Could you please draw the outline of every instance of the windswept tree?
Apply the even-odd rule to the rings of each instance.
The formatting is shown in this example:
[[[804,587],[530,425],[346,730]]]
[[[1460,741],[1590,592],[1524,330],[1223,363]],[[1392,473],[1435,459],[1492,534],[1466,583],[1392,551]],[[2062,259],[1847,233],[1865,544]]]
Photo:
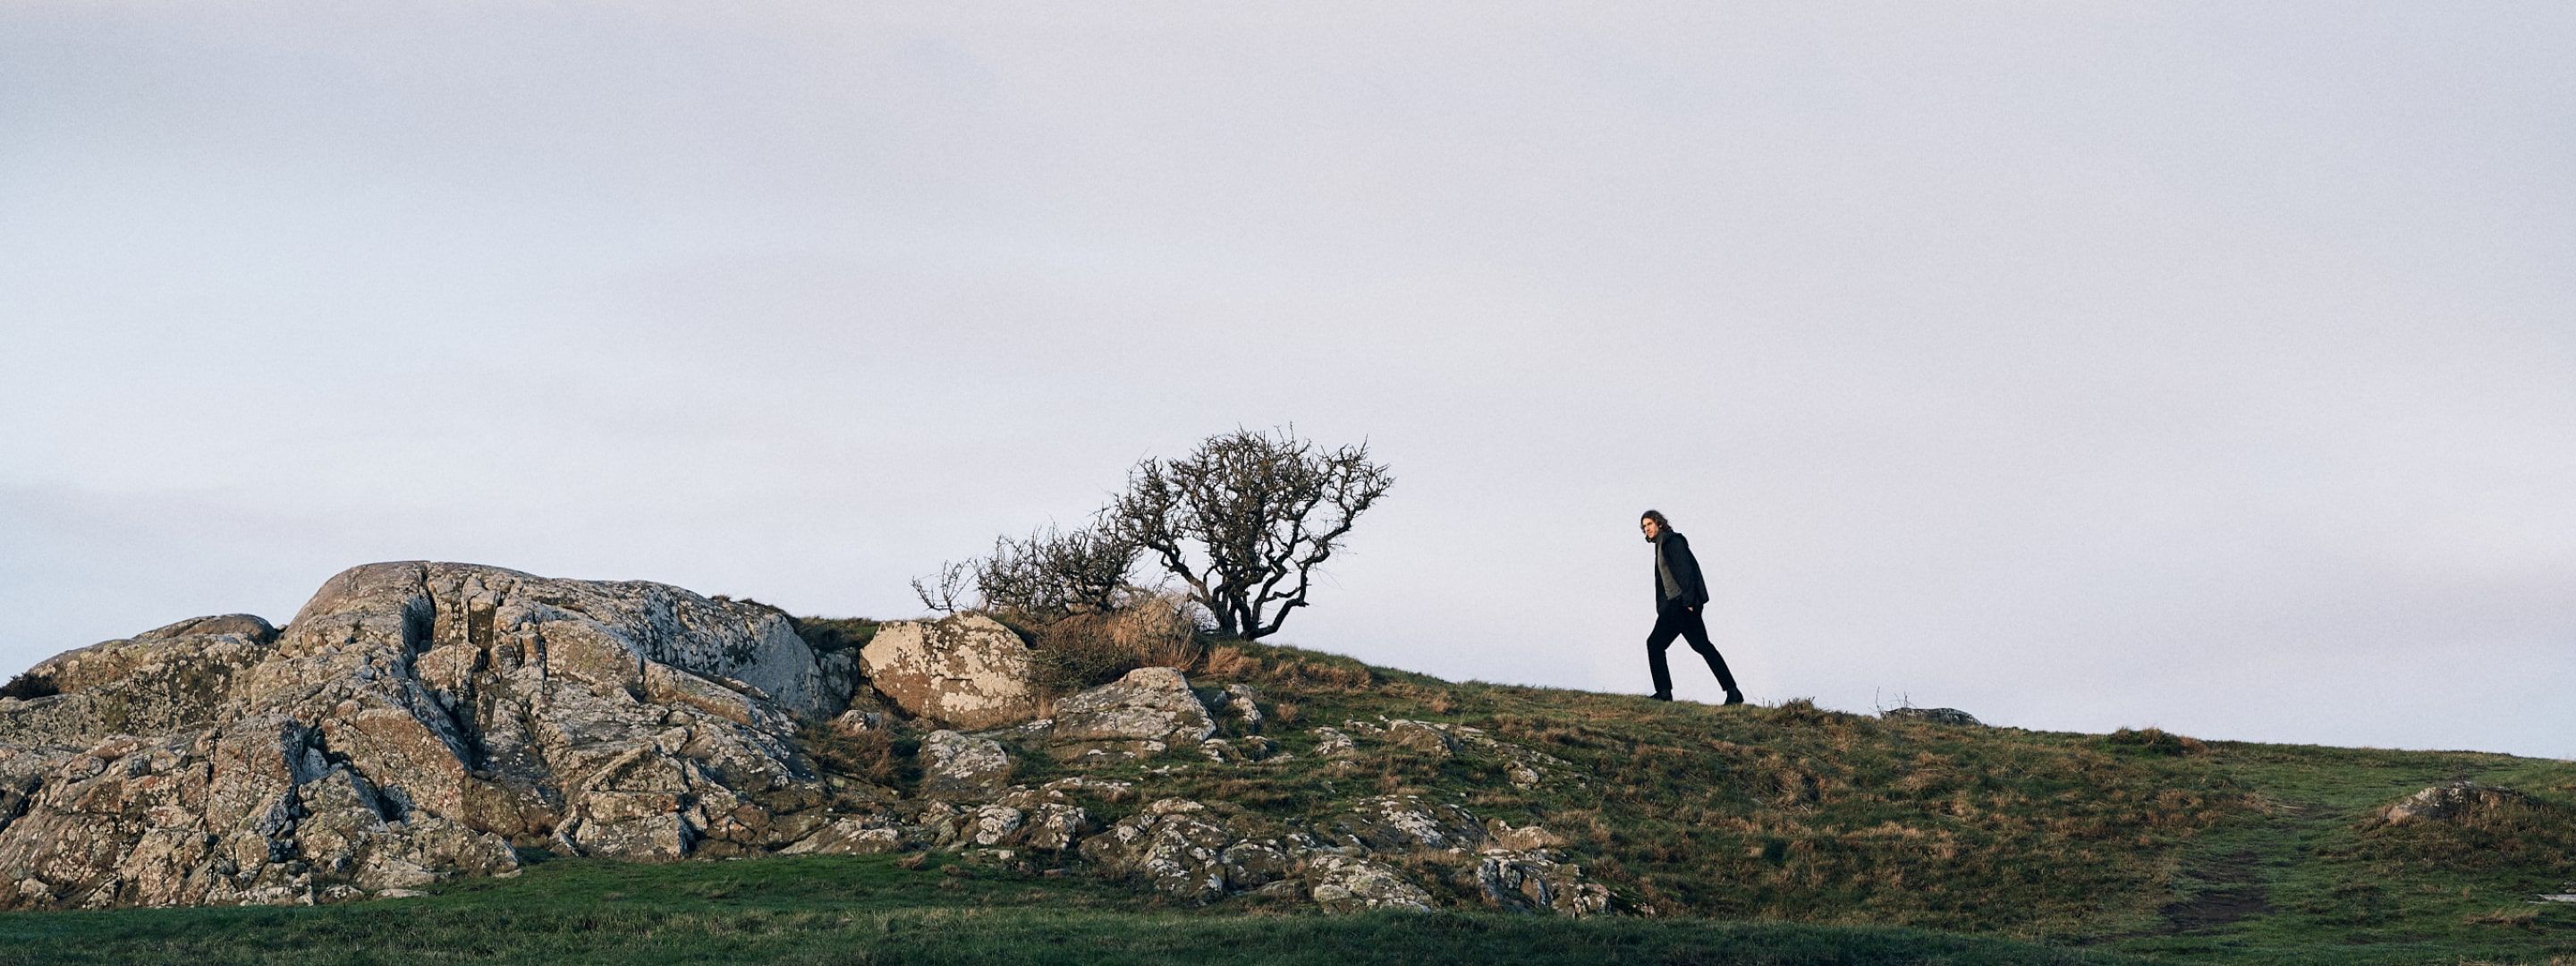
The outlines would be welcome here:
[[[1034,531],[1025,539],[997,538],[991,555],[962,562],[944,564],[938,576],[914,580],[913,587],[927,608],[950,612],[965,609],[997,610],[1044,620],[1112,610],[1131,588],[1128,578],[1140,549],[1116,529],[1097,527],[1062,532],[1051,526]]]
[[[1215,619],[1217,634],[1255,639],[1275,633],[1292,610],[1306,605],[1313,572],[1338,550],[1358,517],[1386,493],[1394,480],[1386,466],[1370,462],[1366,443],[1326,450],[1286,429],[1274,432],[1241,430],[1209,438],[1185,458],[1144,460],[1131,471],[1128,489],[1104,512],[1109,526],[1124,541],[1160,562]]]

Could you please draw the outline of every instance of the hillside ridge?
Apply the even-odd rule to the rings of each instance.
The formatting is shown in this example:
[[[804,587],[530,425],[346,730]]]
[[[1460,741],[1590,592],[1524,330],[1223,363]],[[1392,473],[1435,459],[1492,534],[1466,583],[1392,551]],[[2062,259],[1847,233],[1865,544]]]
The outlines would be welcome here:
[[[1006,874],[1078,876],[1182,905],[1330,911],[1477,909],[1904,926],[2165,951],[2237,935],[2334,929],[2393,942],[2547,939],[2570,918],[2549,896],[2576,882],[2576,765],[2504,756],[2202,742],[2150,729],[2083,736],[1982,727],[1963,715],[1846,715],[1799,701],[1734,709],[1565,690],[1449,682],[1293,648],[1221,641],[1180,668],[1142,667],[1083,690],[1050,690],[1027,639],[983,617],[847,626],[653,583],[555,580],[477,565],[409,562],[359,566],[332,578],[282,629],[247,614],[195,619],[47,659],[0,696],[0,907],[37,908],[316,903],[415,895],[565,857],[634,860],[801,855],[934,854]],[[2388,817],[2406,796],[2472,778],[2479,789],[2439,816]]]

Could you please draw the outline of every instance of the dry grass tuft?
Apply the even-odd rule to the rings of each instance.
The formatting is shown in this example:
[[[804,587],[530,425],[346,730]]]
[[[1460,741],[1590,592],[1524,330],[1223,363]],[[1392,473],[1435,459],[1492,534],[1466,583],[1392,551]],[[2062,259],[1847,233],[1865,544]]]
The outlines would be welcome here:
[[[837,731],[826,725],[807,728],[800,736],[805,748],[827,772],[855,776],[877,784],[892,784],[899,781],[906,749],[899,747],[895,733],[887,728],[853,733]]]
[[[1141,595],[1114,611],[1066,616],[1036,627],[1033,647],[1035,662],[1034,675],[1042,690],[1054,693],[1068,693],[1111,682],[1135,668],[1148,667],[1194,668],[1206,654],[1200,639],[1201,613],[1195,605],[1175,594]]]
[[[1214,648],[1201,662],[1200,669],[1205,674],[1220,678],[1240,678],[1257,674],[1262,668],[1262,662],[1240,646],[1227,645]]]
[[[2518,908],[2510,907],[2468,915],[2465,921],[2471,924],[2498,925],[2520,928],[2537,928],[2540,914],[2538,909],[2526,906]]]

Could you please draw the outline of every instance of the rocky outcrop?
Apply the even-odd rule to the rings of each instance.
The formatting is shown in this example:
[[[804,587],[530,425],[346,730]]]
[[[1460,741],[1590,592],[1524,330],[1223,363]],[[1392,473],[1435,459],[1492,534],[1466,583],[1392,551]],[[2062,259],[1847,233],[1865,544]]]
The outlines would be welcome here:
[[[1159,799],[1081,844],[1081,854],[1111,874],[1128,876],[1156,890],[1201,903],[1236,894],[1301,897],[1335,913],[1387,909],[1427,911],[1439,904],[1433,895],[1399,869],[1399,861],[1444,870],[1457,894],[1499,909],[1578,916],[1607,912],[1612,902],[1607,888],[1585,880],[1581,868],[1560,859],[1563,839],[1536,826],[1481,824],[1461,806],[1426,803],[1416,796],[1383,796],[1365,800],[1318,834],[1188,799]]]
[[[1256,732],[1261,729],[1265,719],[1259,707],[1257,691],[1248,685],[1236,683],[1212,691],[1203,703],[1211,710],[1225,717],[1239,720],[1245,732]]]
[[[1482,855],[1473,875],[1486,905],[1518,911],[1549,912],[1578,918],[1608,912],[1611,898],[1607,889],[1599,884],[1583,881],[1580,867],[1558,862],[1552,853],[1542,850],[1517,851],[1491,848]]]
[[[1318,743],[1314,752],[1321,757],[1346,757],[1357,752],[1356,734],[1417,754],[1446,758],[1457,754],[1487,758],[1500,766],[1509,782],[1516,788],[1531,789],[1546,781],[1552,770],[1561,772],[1570,768],[1562,759],[1493,737],[1482,729],[1459,724],[1384,718],[1376,721],[1346,720],[1341,729],[1317,728]]]
[[[493,567],[418,562],[365,565],[333,577],[282,631],[244,614],[198,619],[64,654],[32,668],[59,692],[30,700],[0,699],[0,787],[15,799],[0,832],[0,906],[47,906],[319,901],[407,888],[450,876],[505,873],[517,867],[515,847],[645,859],[775,848],[814,831],[849,793],[821,780],[791,739],[799,717],[829,715],[847,701],[850,667],[815,657],[777,612],[653,583],[552,580]]]
[[[784,854],[829,854],[868,855],[897,851],[904,847],[904,831],[889,812],[885,814],[833,818],[817,830],[780,850]]]
[[[1114,873],[1134,876],[1159,891],[1196,900],[1211,900],[1227,894],[1229,882],[1222,855],[1233,839],[1226,828],[1212,819],[1203,803],[1180,799],[1164,799],[1149,804],[1142,810],[1082,844],[1081,853]]]
[[[1364,850],[1440,849],[1474,847],[1484,842],[1486,831],[1467,810],[1456,805],[1429,803],[1418,796],[1389,796],[1367,798],[1333,824],[1332,837],[1350,846]]]
[[[405,895],[454,876],[513,875],[530,851],[643,860],[942,849],[1085,868],[1195,902],[1247,895],[1341,911],[1430,908],[1443,902],[1582,915],[1608,902],[1544,829],[1479,820],[1456,794],[1359,797],[1294,818],[1264,815],[1228,803],[1139,794],[1163,776],[1312,767],[1339,775],[1382,753],[1447,756],[1523,785],[1568,765],[1461,724],[1380,719],[1314,729],[1315,740],[1264,737],[1260,697],[1245,684],[1197,688],[1177,668],[1147,668],[1056,702],[1053,719],[1037,719],[1025,645],[1006,627],[980,617],[886,624],[860,652],[816,653],[778,610],[651,583],[554,580],[488,566],[416,562],[364,565],[333,577],[282,630],[248,614],[198,618],[64,654],[38,665],[0,696],[0,908],[311,902]],[[1034,772],[1125,768],[1125,780],[1080,773],[1014,786],[1015,755],[1050,755]]]
[[[1345,913],[1377,910],[1430,911],[1435,907],[1429,893],[1386,866],[1369,860],[1335,854],[1319,856],[1312,871],[1314,882],[1309,891],[1310,897],[1327,912]]]
[[[945,726],[970,730],[999,728],[1037,718],[1037,695],[1030,683],[1030,650],[1011,629],[982,615],[962,615],[936,621],[900,621],[883,624],[859,655],[860,670],[876,689],[905,713]]]

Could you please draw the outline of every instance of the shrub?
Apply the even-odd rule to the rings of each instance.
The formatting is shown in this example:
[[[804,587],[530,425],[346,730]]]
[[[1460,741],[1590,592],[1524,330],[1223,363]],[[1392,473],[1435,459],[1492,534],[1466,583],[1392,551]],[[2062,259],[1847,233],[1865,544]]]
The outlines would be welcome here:
[[[1241,678],[1257,673],[1262,669],[1262,663],[1239,646],[1227,645],[1214,648],[1201,663],[1203,670],[1210,675],[1222,678]]]
[[[945,563],[936,576],[916,579],[912,586],[925,606],[943,612],[976,608],[1045,623],[1072,615],[1103,613],[1117,608],[1133,589],[1126,580],[1140,549],[1114,530],[1078,529],[1068,533],[1049,527],[1034,531],[1026,539],[998,538],[990,555],[958,563]]]
[[[1131,470],[1127,490],[1096,514],[1092,525],[1065,533],[1049,525],[1021,539],[1001,537],[987,556],[943,564],[937,572],[911,583],[924,606],[939,612],[979,611],[1025,624],[1051,624],[1072,616],[1107,614],[1138,593],[1153,593],[1128,581],[1138,557],[1149,556],[1179,582],[1218,636],[1254,640],[1277,632],[1291,611],[1307,605],[1313,574],[1342,547],[1358,516],[1380,500],[1394,482],[1387,466],[1369,461],[1366,443],[1326,450],[1286,429],[1270,433],[1240,430],[1206,439],[1187,457],[1143,460]]]
[[[60,690],[50,675],[30,671],[15,676],[4,685],[0,685],[0,698],[31,699],[59,694]]]
[[[894,784],[905,779],[909,755],[913,749],[904,745],[918,743],[901,741],[892,730],[882,729],[845,733],[822,723],[803,729],[800,735],[802,745],[828,772],[857,776],[878,784]]]
[[[1108,683],[1139,667],[1195,668],[1205,651],[1199,639],[1205,625],[1203,611],[1183,596],[1165,593],[1142,593],[1129,596],[1107,611],[1065,615],[1034,627],[1033,676],[1043,691],[1067,693]]]

